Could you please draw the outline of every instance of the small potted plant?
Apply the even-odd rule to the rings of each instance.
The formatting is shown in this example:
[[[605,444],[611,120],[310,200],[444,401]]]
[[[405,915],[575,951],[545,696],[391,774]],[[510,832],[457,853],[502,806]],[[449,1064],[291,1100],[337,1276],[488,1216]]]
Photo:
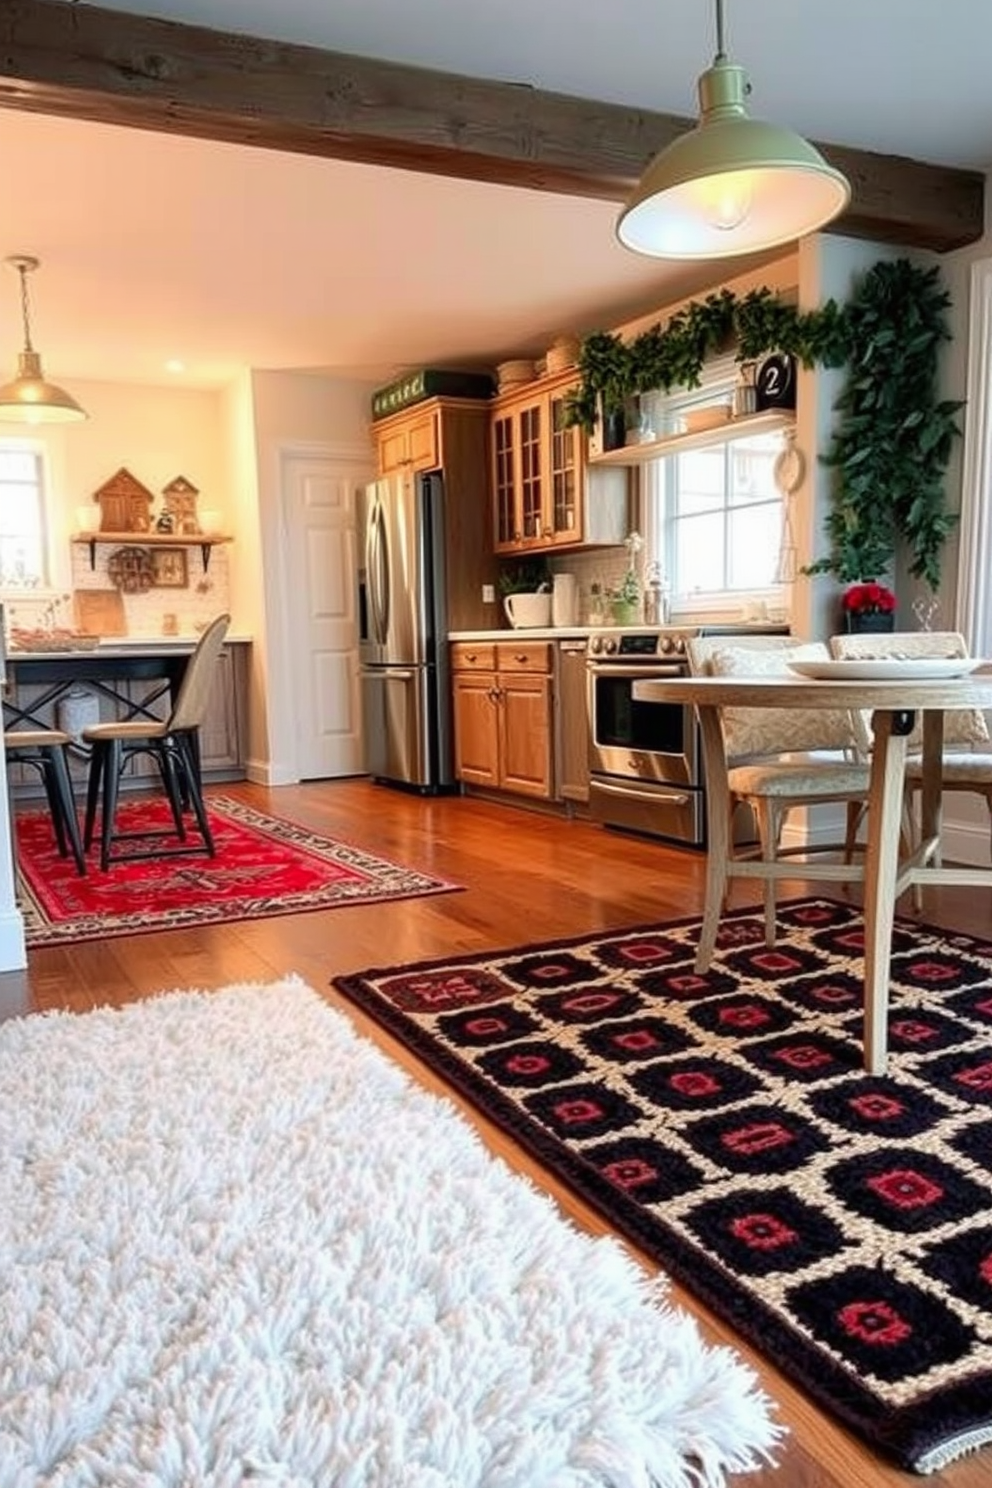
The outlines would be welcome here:
[[[890,589],[874,580],[870,580],[850,586],[841,597],[846,629],[849,633],[859,632],[890,632],[894,630],[896,601],[895,595]]]
[[[628,569],[619,584],[610,589],[609,594],[610,611],[614,623],[618,625],[631,625],[637,622],[639,616],[640,598],[640,588],[637,576],[633,569]]]
[[[627,568],[620,583],[610,588],[608,595],[611,613],[614,623],[618,625],[633,625],[640,619],[641,587],[637,569],[637,556],[643,547],[643,540],[638,532],[630,532],[624,543],[628,556]]]

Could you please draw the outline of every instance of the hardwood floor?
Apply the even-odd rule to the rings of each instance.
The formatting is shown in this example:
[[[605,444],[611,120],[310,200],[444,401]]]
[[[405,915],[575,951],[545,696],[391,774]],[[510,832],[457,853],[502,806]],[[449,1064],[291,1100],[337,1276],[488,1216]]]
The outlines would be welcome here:
[[[702,909],[704,858],[590,824],[483,801],[458,798],[428,800],[356,779],[269,790],[247,784],[225,786],[223,793],[463,885],[466,891],[423,898],[32,951],[27,972],[0,974],[0,1017],[54,1009],[82,1012],[98,1005],[121,1005],[167,988],[216,988],[235,981],[267,981],[294,971],[336,1004],[427,1087],[444,1091],[442,1082],[349,1004],[340,1003],[329,986],[330,977],[367,968],[696,914]],[[754,1352],[680,1288],[673,1286],[673,1299],[697,1315],[709,1339],[731,1343],[754,1365],[790,1432],[777,1469],[735,1477],[735,1488],[774,1482],[793,1488],[884,1488],[921,1481],[890,1467],[813,1406],[772,1363]],[[553,1194],[563,1211],[592,1233],[608,1229],[600,1218],[459,1098],[453,1097],[495,1150]],[[928,890],[922,917],[945,927],[988,934],[990,898],[984,889]],[[992,1488],[992,1447],[925,1479],[934,1488]],[[821,887],[797,881],[783,886],[783,897]],[[752,903],[751,886],[739,883],[733,903]],[[630,1246],[649,1271],[654,1264]],[[837,885],[822,888],[839,898]]]

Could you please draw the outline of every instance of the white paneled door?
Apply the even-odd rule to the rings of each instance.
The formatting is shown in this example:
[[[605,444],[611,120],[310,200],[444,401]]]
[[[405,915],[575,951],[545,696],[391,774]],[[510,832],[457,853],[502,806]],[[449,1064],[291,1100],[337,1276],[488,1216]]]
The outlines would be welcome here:
[[[290,654],[294,674],[293,707],[296,734],[298,778],[303,780],[360,774],[363,770],[358,646],[356,493],[369,477],[368,467],[349,459],[294,454],[286,457],[283,467],[283,495],[288,527]]]

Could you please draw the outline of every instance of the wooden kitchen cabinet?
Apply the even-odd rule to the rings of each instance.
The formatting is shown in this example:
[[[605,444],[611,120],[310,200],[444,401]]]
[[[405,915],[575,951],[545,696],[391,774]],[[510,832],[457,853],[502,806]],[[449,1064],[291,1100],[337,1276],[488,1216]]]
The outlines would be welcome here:
[[[383,475],[405,468],[421,471],[436,469],[441,465],[440,411],[439,400],[433,399],[388,417],[376,423],[374,429],[378,474]]]
[[[447,629],[457,631],[476,631],[493,622],[493,601],[485,596],[496,583],[499,568],[490,543],[489,428],[491,400],[441,397],[437,396],[374,422],[372,429],[379,478],[393,482],[411,482],[427,471],[440,471],[443,483],[444,529],[446,568]]]
[[[233,643],[225,646],[220,652],[216,680],[211,692],[205,717],[199,735],[201,768],[204,778],[209,781],[243,779],[245,775],[246,757],[248,675],[249,647],[244,644]]]
[[[592,470],[587,460],[587,438],[579,426],[568,426],[565,421],[567,398],[577,385],[574,369],[526,385],[494,399],[491,426],[491,475],[494,504],[494,550],[500,555],[623,543],[628,527],[628,476],[618,468]]]
[[[554,791],[553,751],[553,651],[548,642],[457,642],[451,648],[456,777],[465,784],[550,800]]]

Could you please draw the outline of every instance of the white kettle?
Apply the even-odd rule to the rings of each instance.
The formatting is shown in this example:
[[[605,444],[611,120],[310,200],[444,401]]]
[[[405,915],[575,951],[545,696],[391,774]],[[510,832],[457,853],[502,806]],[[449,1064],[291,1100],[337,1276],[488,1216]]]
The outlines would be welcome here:
[[[578,595],[576,577],[570,573],[557,573],[553,579],[552,602],[552,625],[556,628],[574,627],[578,622]]]

